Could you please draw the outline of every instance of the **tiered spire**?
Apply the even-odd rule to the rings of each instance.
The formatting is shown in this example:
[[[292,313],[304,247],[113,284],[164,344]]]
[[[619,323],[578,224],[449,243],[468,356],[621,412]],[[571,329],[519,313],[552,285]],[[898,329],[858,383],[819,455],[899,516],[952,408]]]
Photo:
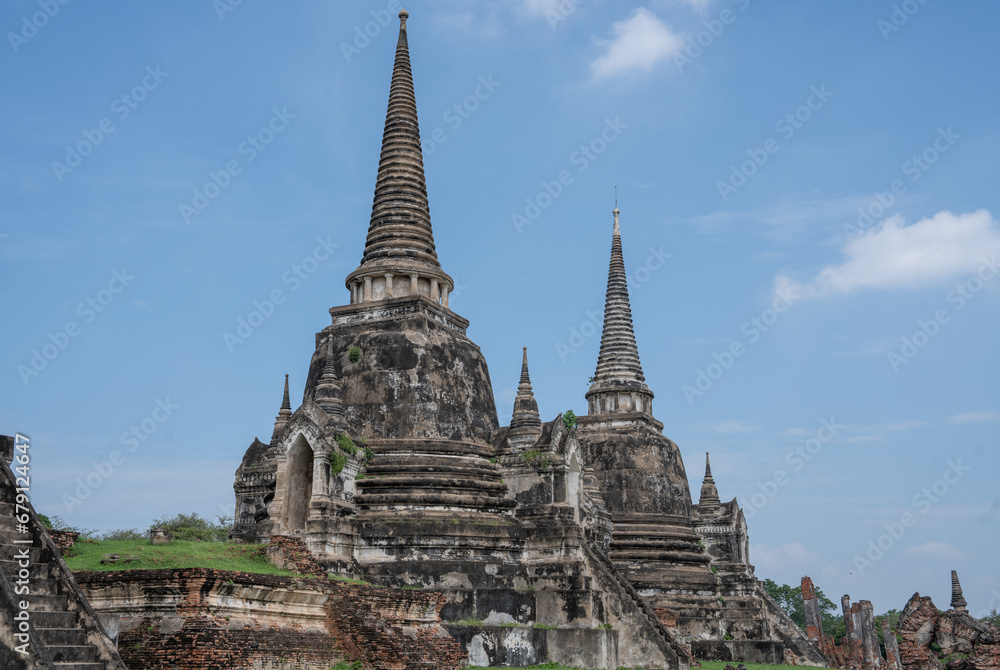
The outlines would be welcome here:
[[[609,413],[636,412],[652,414],[652,394],[645,383],[634,334],[622,246],[619,217],[620,211],[617,206],[613,211],[614,220],[611,255],[607,287],[602,337],[598,361],[593,383],[586,395],[591,415]]]
[[[702,511],[712,511],[719,508],[721,504],[716,485],[712,476],[709,457],[709,453],[706,451],[706,471],[701,490],[699,505]]]
[[[288,422],[292,414],[291,409],[289,391],[289,375],[285,374],[283,398],[281,406],[277,415],[271,440],[271,444],[275,443],[281,431]]]
[[[966,611],[967,607],[967,602],[964,597],[957,573],[957,571],[953,570],[951,572],[952,588],[951,608],[957,611]]]
[[[406,22],[409,14],[404,10],[399,13],[400,26],[372,211],[364,254],[360,266],[348,276],[346,283],[352,294],[352,304],[408,295],[417,292],[437,301],[441,297],[447,307],[447,294],[455,284],[442,270],[435,251],[425,179],[417,113],[408,46]]]
[[[327,338],[327,348],[324,367],[320,377],[316,384],[314,392],[314,402],[319,406],[332,418],[343,419],[343,405],[341,397],[341,388],[335,372],[334,361],[333,336]]]
[[[521,375],[517,395],[514,402],[514,406],[509,435],[511,442],[533,444],[541,432],[541,423],[537,403],[534,397],[528,370],[527,348],[523,347],[523,351]]]

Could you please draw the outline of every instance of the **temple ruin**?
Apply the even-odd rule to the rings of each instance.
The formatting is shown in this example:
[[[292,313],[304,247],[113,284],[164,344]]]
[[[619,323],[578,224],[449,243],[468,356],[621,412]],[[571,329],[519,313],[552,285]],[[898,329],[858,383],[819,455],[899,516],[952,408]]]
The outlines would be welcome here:
[[[540,418],[524,349],[517,396],[509,425],[499,425],[487,363],[466,332],[469,322],[448,306],[456,282],[443,270],[435,249],[424,172],[408,42],[407,13],[402,11],[371,218],[361,263],[345,280],[349,304],[330,308],[330,324],[317,333],[300,404],[293,410],[286,376],[283,399],[270,441],[253,440],[236,472],[236,539],[264,544],[283,537],[299,538],[327,571],[390,586],[428,588],[446,594],[440,617],[475,665],[526,665],[550,661],[585,667],[689,667],[692,657],[825,665],[822,655],[764,592],[749,561],[746,519],[735,500],[722,504],[708,464],[699,504],[693,503],[680,450],[653,415],[653,392],[646,384],[635,339],[625,269],[620,210],[614,208],[602,340],[584,417]]]

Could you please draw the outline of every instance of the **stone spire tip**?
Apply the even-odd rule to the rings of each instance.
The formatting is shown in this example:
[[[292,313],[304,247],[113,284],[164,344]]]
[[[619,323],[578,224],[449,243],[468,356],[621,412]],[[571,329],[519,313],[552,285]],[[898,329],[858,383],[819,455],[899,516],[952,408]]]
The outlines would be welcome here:
[[[964,597],[961,585],[956,570],[951,570],[952,590],[951,608],[957,611],[965,611],[967,607],[967,602]]]
[[[289,376],[286,372],[285,376],[283,398],[280,410],[289,410],[290,412],[291,407],[290,403],[289,386]]]
[[[454,281],[441,268],[434,244],[407,33],[408,11],[399,11],[400,27],[391,79],[379,164],[368,231],[361,263],[344,281],[351,294],[351,305],[419,294],[448,308],[447,296],[454,289]]]
[[[646,385],[635,340],[619,223],[619,211],[616,205],[614,211],[614,225],[605,304],[603,328],[597,366],[591,387],[587,394],[589,415],[616,413],[639,413],[652,415],[652,393]]]
[[[517,395],[514,402],[513,414],[510,426],[510,441],[514,444],[533,444],[541,432],[541,423],[537,403],[534,397],[528,370],[527,347],[523,347],[521,373]]]
[[[709,453],[706,451],[706,471],[701,490],[699,505],[703,510],[708,511],[716,510],[722,505],[719,497],[717,488],[712,475],[710,466]]]

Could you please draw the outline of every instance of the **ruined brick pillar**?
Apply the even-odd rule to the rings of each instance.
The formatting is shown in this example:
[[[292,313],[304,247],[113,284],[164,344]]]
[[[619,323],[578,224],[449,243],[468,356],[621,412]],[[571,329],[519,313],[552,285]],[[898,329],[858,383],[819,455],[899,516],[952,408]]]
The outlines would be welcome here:
[[[865,667],[874,670],[882,667],[883,661],[878,641],[878,635],[874,617],[873,604],[869,601],[862,600],[857,604],[861,621],[861,642]]]
[[[852,603],[850,608],[851,616],[851,646],[850,667],[855,668],[867,668],[864,656],[862,621],[860,603]]]
[[[801,581],[801,589],[804,609],[806,628],[806,633],[809,640],[818,643],[823,637],[822,624],[819,605],[815,595],[815,590],[813,582],[808,576],[804,576]]]
[[[901,670],[902,666],[901,664],[899,650],[895,634],[890,629],[889,620],[886,618],[881,621],[882,632],[885,645],[886,657],[886,666],[887,670]]]
[[[852,613],[852,608],[849,594],[845,594],[841,600],[846,632],[841,645],[844,649],[844,655],[845,665],[849,668],[855,669],[859,667],[855,662],[855,643],[854,620]]]

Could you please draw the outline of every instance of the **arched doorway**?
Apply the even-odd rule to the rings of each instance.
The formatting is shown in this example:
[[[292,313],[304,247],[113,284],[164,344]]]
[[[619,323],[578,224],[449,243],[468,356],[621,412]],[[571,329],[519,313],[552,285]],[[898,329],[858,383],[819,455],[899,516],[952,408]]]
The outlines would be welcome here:
[[[303,436],[299,435],[288,452],[287,461],[287,474],[286,481],[284,525],[286,533],[292,535],[302,533],[305,529],[313,487],[313,473],[314,465],[313,450]]]

